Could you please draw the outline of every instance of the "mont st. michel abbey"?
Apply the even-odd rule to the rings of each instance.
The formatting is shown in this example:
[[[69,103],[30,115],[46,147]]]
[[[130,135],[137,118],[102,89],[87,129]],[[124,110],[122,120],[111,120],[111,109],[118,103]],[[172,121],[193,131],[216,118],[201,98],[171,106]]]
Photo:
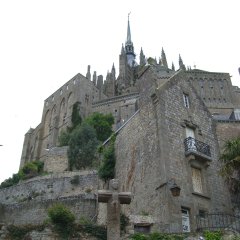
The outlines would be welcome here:
[[[83,75],[79,73],[54,92],[44,102],[44,106],[40,123],[35,129],[31,128],[25,135],[21,159],[20,167],[29,162],[37,160],[44,162],[44,170],[50,174],[23,181],[12,187],[0,189],[1,209],[0,222],[15,224],[42,223],[47,215],[47,208],[55,202],[62,202],[74,212],[78,220],[82,217],[92,219],[99,224],[106,223],[106,209],[104,203],[99,203],[97,197],[98,190],[106,188],[106,184],[99,179],[97,169],[70,171],[67,153],[68,147],[58,147],[58,138],[61,132],[72,126],[71,118],[73,106],[77,104],[80,116],[84,119],[95,112],[106,114],[111,113],[114,118],[113,128],[116,136],[115,145],[115,178],[119,180],[119,192],[131,192],[131,204],[121,206],[121,210],[129,219],[129,229],[133,231],[154,232],[183,232],[196,231],[199,227],[199,221],[206,224],[208,214],[220,214],[233,215],[239,214],[239,202],[234,201],[223,179],[219,174],[219,156],[225,141],[240,136],[240,89],[232,85],[229,73],[213,72],[197,69],[186,68],[180,54],[178,67],[168,63],[166,55],[163,48],[159,60],[145,57],[143,50],[140,50],[140,58],[136,59],[133,43],[131,37],[130,24],[128,19],[126,43],[122,46],[119,58],[119,75],[116,76],[115,65],[107,75],[105,80],[102,75],[97,76],[88,65],[87,73]],[[174,196],[171,192],[174,185],[180,190],[180,196]],[[73,179],[78,178],[78,183],[73,185]]]

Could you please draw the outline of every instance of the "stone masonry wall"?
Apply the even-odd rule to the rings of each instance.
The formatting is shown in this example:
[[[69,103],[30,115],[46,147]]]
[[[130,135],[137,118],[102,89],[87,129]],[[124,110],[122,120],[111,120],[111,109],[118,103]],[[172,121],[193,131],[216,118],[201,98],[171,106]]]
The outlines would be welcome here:
[[[68,147],[55,147],[50,149],[47,151],[46,149],[46,155],[42,158],[39,160],[43,160],[44,164],[44,171],[49,172],[63,172],[68,170],[68,160],[67,151]]]
[[[42,223],[47,216],[47,208],[56,202],[61,202],[68,206],[77,216],[76,217],[84,216],[91,219],[96,213],[96,192],[98,188],[98,177],[96,171],[82,171],[80,172],[73,172],[57,173],[41,177],[37,177],[20,183],[14,186],[4,189],[0,189],[0,199],[1,207],[0,222],[21,224],[28,223]]]
[[[221,150],[226,141],[229,140],[233,139],[240,136],[240,121],[219,121],[215,124],[217,124],[217,129],[216,127],[218,140]]]
[[[126,207],[126,210],[131,216],[132,221],[138,224],[139,216],[148,215],[150,224],[154,222],[153,228],[156,230],[169,231],[181,231],[182,225],[181,207],[189,208],[191,227],[195,228],[195,217],[201,209],[208,212],[219,211],[230,211],[230,201],[228,193],[223,181],[217,174],[218,166],[218,147],[214,124],[212,120],[211,115],[183,73],[179,73],[170,79],[158,79],[154,71],[150,70],[140,79],[145,88],[140,86],[141,90],[139,103],[141,107],[139,113],[135,115],[119,133],[116,142],[116,153],[117,157],[116,174],[120,180],[121,186],[121,191],[130,191],[134,194],[130,208]],[[189,160],[185,155],[184,142],[186,136],[186,127],[194,126],[195,138],[207,144],[211,147],[211,162],[202,159]],[[198,194],[193,191],[192,178],[192,167],[200,168],[202,175],[203,194]],[[181,188],[181,193],[179,198],[172,198],[167,182],[171,179],[175,179],[175,181]],[[185,108],[183,102],[183,93],[189,94],[191,108]],[[155,84],[151,84],[151,80],[156,81]]]

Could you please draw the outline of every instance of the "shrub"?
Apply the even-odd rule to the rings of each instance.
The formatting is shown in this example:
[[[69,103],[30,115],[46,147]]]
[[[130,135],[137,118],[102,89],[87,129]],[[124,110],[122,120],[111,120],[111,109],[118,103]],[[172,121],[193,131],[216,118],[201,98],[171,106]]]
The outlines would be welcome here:
[[[61,236],[65,238],[69,237],[74,231],[74,225],[75,217],[71,211],[62,204],[55,204],[55,205],[48,209],[48,215],[51,221],[55,226],[56,230],[60,235]]]
[[[221,240],[222,238],[222,233],[219,231],[209,232],[211,231],[205,231],[204,234],[205,240]]]
[[[0,188],[4,188],[9,187],[15,185],[21,180],[28,179],[39,175],[43,173],[43,171],[44,163],[40,161],[33,161],[25,164],[22,169],[20,169],[18,173],[12,175],[12,177],[7,179],[3,182],[1,183]]]
[[[74,220],[75,222],[75,217],[71,211],[62,204],[56,204],[49,208],[48,211],[48,215],[50,218],[53,224],[64,226],[66,225],[73,224]]]

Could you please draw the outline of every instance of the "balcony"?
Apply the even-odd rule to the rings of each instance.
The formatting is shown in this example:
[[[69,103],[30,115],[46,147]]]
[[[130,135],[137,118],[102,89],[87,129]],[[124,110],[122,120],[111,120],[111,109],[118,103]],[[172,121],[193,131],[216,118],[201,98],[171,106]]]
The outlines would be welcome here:
[[[205,160],[209,161],[213,160],[211,158],[210,146],[205,143],[202,142],[195,139],[191,137],[189,137],[184,140],[185,152],[185,154],[186,156],[193,155],[199,158],[205,159]]]

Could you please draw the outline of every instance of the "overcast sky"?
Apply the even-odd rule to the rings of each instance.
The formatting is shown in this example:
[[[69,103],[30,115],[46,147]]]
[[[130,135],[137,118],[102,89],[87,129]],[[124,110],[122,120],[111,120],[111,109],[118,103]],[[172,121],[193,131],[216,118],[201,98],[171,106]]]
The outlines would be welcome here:
[[[0,0],[0,106],[1,111],[0,126],[0,157],[0,182],[16,173],[19,167],[24,135],[30,127],[34,128],[40,123],[44,100],[65,83],[78,73],[86,74],[88,64],[90,64],[92,73],[95,69],[98,75],[106,76],[107,70],[111,70],[114,61],[118,73],[118,60],[122,43],[126,41],[127,27],[127,15],[131,11],[130,20],[132,37],[138,61],[141,46],[147,57],[154,57],[159,58],[163,46],[169,65],[173,62],[178,69],[178,58],[179,52],[185,65],[209,71],[229,72],[232,77],[233,84],[239,86],[240,82],[238,71],[240,64],[240,0],[150,0],[144,1],[118,0],[90,0],[84,1],[76,0]]]

